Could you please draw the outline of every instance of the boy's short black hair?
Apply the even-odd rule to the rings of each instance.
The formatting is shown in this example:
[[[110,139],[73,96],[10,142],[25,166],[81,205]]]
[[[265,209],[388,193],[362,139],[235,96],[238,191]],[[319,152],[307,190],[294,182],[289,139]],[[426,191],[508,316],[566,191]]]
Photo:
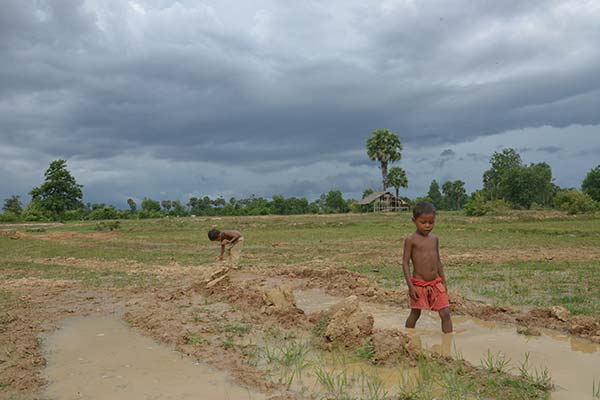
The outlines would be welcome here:
[[[413,218],[416,218],[424,214],[435,214],[436,212],[435,206],[431,203],[427,202],[419,202],[414,206],[413,211]]]
[[[212,229],[208,231],[208,236],[209,240],[213,241],[217,239],[220,233],[220,231],[216,229]]]

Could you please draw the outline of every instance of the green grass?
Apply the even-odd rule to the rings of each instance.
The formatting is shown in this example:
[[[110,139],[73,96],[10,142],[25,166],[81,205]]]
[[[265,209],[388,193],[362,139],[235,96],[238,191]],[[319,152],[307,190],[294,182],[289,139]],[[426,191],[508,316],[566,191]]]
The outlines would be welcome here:
[[[384,214],[365,214],[314,216],[219,217],[177,218],[154,220],[123,220],[115,236],[98,234],[95,229],[96,222],[75,222],[54,226],[45,226],[37,233],[32,227],[11,225],[7,230],[30,230],[33,237],[67,232],[76,233],[74,237],[63,240],[10,239],[5,235],[0,235],[0,278],[12,279],[22,276],[42,276],[46,278],[76,279],[96,284],[106,281],[115,281],[118,285],[145,281],[144,273],[151,275],[153,267],[176,262],[182,269],[187,266],[212,264],[219,251],[218,246],[206,239],[206,232],[212,227],[241,230],[246,238],[241,265],[269,268],[275,266],[342,266],[366,274],[385,287],[404,287],[401,264],[403,238],[414,230],[409,213]],[[468,217],[456,212],[441,212],[438,217],[435,232],[440,238],[442,256],[455,255],[445,266],[450,293],[456,288],[471,296],[485,299],[498,305],[517,305],[538,306],[555,304],[567,307],[573,314],[600,315],[600,258],[580,257],[581,252],[593,254],[600,246],[600,215],[571,216],[555,212],[513,212],[505,216]],[[78,259],[117,262],[135,262],[142,266],[132,272],[130,268],[111,267],[111,271],[87,271],[83,268],[51,266],[42,272],[38,265],[22,266],[29,259],[43,259],[55,257],[73,257]],[[560,252],[563,256],[556,260],[545,260],[544,251]],[[514,251],[526,256],[527,261],[510,258]],[[479,259],[460,258],[463,253],[484,256]],[[500,251],[505,259],[496,260],[494,255]]]
[[[52,264],[42,264],[29,262],[13,261],[9,261],[0,264],[0,272],[4,279],[10,280],[14,279],[31,278],[46,279],[69,280],[81,281],[83,284],[91,286],[114,286],[118,287],[131,286],[150,286],[156,282],[155,278],[142,272],[88,268],[81,266],[62,265]]]

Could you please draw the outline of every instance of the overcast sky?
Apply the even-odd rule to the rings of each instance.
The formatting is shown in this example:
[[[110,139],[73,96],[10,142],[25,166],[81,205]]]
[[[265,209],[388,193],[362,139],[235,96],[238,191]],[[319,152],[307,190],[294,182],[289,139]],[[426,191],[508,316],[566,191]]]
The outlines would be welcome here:
[[[126,198],[187,199],[191,196],[306,196],[312,199],[329,189],[341,189],[347,197],[358,197],[366,187],[381,188],[379,165],[367,159],[364,143],[373,130],[386,127],[399,134],[405,148],[399,165],[407,171],[410,187],[402,192],[410,197],[425,195],[431,180],[464,179],[469,192],[478,188],[492,153],[504,147],[518,148],[525,163],[548,161],[559,186],[579,187],[586,172],[600,163],[600,0],[549,1],[460,1],[372,0],[299,1],[95,0],[3,0],[0,4],[0,200],[16,193],[28,202],[31,188],[40,184],[50,161],[63,157],[83,190],[85,202],[109,202],[126,209]]]

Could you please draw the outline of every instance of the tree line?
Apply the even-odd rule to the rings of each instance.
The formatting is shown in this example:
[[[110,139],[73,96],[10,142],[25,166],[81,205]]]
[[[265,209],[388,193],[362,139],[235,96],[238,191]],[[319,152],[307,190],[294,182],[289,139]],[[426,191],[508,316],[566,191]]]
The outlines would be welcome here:
[[[370,212],[371,207],[359,204],[355,199],[344,199],[341,190],[329,190],[312,202],[303,197],[286,197],[274,194],[270,199],[253,195],[246,198],[229,198],[191,197],[185,204],[178,200],[157,200],[146,197],[138,205],[134,199],[128,198],[126,209],[118,209],[113,205],[101,203],[83,203],[82,185],[78,184],[66,167],[66,160],[59,159],[51,162],[44,176],[44,182],[30,191],[31,200],[24,207],[19,196],[14,195],[4,200],[3,212],[0,216],[0,222],[68,220],[92,220],[196,216],[289,215],[300,214]],[[490,168],[483,173],[482,179],[483,187],[468,195],[463,180],[446,181],[440,185],[434,178],[426,195],[415,199],[400,197],[410,205],[419,201],[430,201],[440,210],[464,210],[469,215],[483,215],[503,209],[529,209],[554,208],[574,213],[600,210],[600,164],[589,171],[581,185],[581,190],[574,188],[561,188],[554,184],[551,167],[546,162],[525,165],[516,149],[507,148],[493,154],[490,159]],[[398,135],[386,129],[378,129],[371,134],[366,143],[367,156],[378,163],[381,170],[383,192],[389,187],[394,187],[398,198],[400,189],[408,186],[406,172],[400,167],[390,165],[401,160],[402,145]],[[363,198],[374,192],[373,187],[363,191]]]

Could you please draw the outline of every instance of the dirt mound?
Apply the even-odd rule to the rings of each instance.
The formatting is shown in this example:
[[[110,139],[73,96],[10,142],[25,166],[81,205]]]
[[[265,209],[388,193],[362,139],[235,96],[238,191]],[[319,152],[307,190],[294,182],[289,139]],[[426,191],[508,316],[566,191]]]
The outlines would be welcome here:
[[[370,336],[373,332],[374,319],[373,316],[361,310],[356,296],[351,296],[336,304],[324,313],[329,317],[329,322],[324,332],[325,339],[330,343],[339,343],[345,346],[350,347],[362,344],[366,338]]]
[[[372,341],[375,354],[372,361],[379,364],[388,363],[394,363],[405,358],[415,359],[420,353],[419,347],[412,343],[408,335],[404,334],[400,330],[394,329],[396,330],[376,330],[372,337]]]
[[[455,314],[470,315],[481,319],[488,320],[493,319],[503,321],[509,321],[516,312],[508,307],[501,307],[495,306],[481,302],[467,299],[459,291],[452,291],[450,295],[449,294],[450,308],[451,312]]]
[[[596,321],[595,317],[577,315],[571,318],[570,325],[568,331],[572,334],[576,334],[582,336],[600,336],[600,325]]]
[[[268,315],[297,314],[304,314],[304,311],[298,308],[296,304],[292,289],[286,286],[280,286],[263,293],[263,297],[264,305],[262,309],[262,312]]]
[[[347,296],[354,295],[367,301],[406,306],[408,305],[407,294],[407,290],[389,289],[381,288],[377,283],[373,282],[365,275],[355,272],[350,271],[343,267],[333,267],[321,269],[306,267],[301,268],[285,268],[275,269],[269,273],[279,276],[283,276],[292,279],[302,279],[306,280],[306,287],[317,287],[325,289],[330,294],[340,296]]]
[[[278,286],[266,292],[254,281],[232,281],[230,277],[231,269],[221,267],[208,270],[200,281],[195,282],[190,288],[197,293],[223,300],[235,305],[246,312],[256,315],[260,313],[277,318],[278,322],[287,327],[300,325],[306,322],[303,311],[297,307],[291,288],[284,286]]]

